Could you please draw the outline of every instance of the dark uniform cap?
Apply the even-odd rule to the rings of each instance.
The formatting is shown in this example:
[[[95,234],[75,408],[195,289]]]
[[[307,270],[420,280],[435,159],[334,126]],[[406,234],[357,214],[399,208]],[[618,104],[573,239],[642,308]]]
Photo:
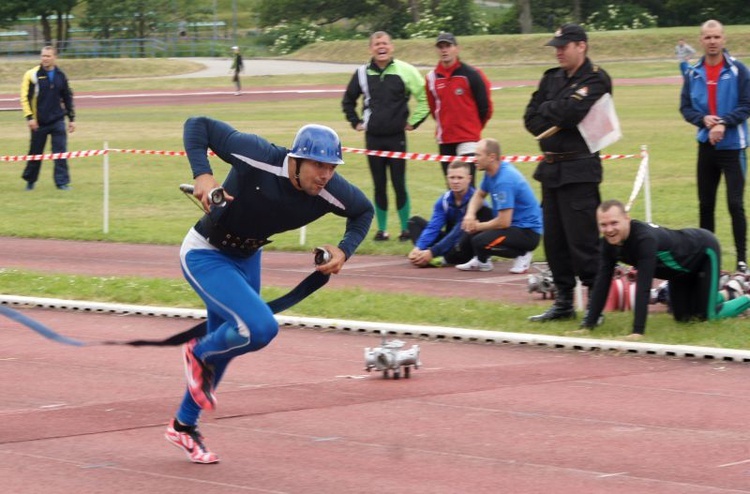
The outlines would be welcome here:
[[[576,24],[565,24],[555,32],[554,39],[553,37],[545,46],[561,47],[566,45],[571,42],[578,42],[582,41],[587,42],[587,35],[583,28]]]
[[[436,46],[443,42],[448,43],[453,45],[457,45],[458,44],[456,39],[454,35],[451,33],[445,32],[441,32],[437,38],[436,42]]]

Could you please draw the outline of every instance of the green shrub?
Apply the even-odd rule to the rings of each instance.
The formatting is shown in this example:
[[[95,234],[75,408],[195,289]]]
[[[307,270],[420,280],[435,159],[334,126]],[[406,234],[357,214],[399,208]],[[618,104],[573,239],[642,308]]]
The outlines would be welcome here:
[[[620,5],[610,4],[600,10],[590,15],[586,20],[585,25],[587,29],[594,31],[609,31],[652,28],[657,26],[657,16],[650,14],[648,10],[640,6],[625,3]]]

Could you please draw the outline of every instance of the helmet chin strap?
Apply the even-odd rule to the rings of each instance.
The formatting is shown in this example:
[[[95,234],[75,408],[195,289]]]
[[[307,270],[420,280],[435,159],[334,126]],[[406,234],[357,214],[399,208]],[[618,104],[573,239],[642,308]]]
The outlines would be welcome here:
[[[301,162],[298,158],[294,158],[295,164],[295,170],[294,179],[296,180],[298,188],[302,189],[299,172],[301,167]]]

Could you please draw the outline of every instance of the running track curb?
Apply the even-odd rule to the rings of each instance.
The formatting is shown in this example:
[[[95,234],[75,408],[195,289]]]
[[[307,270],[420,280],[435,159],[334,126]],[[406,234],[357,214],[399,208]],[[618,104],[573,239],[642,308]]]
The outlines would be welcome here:
[[[280,325],[344,331],[355,333],[367,333],[460,342],[492,344],[513,344],[583,351],[613,351],[631,354],[686,358],[700,358],[711,360],[737,362],[750,362],[750,351],[681,345],[671,345],[611,340],[607,340],[467,329],[449,327],[400,324],[288,316],[275,316]],[[22,296],[0,295],[0,304],[8,305],[102,313],[129,314],[149,316],[202,319],[206,317],[206,310],[144,306]]]

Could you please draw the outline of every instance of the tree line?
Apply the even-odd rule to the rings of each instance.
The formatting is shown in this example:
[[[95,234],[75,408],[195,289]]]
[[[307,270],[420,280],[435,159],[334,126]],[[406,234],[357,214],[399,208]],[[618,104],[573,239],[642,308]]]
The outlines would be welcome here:
[[[385,30],[396,38],[431,37],[442,31],[450,31],[457,35],[529,33],[534,32],[549,32],[565,22],[578,22],[593,30],[613,30],[652,27],[695,26],[712,17],[726,24],[750,24],[750,11],[747,0],[630,0],[621,1],[605,0],[432,0],[247,0],[242,5],[249,5],[256,26],[262,29],[267,43],[281,45],[279,51],[290,51],[308,43],[323,39],[351,39],[378,30]],[[38,19],[45,43],[63,45],[71,36],[71,12],[83,12],[76,21],[77,26],[94,38],[145,38],[163,30],[165,26],[212,20],[215,14],[209,0],[41,0],[3,0],[0,4],[0,27],[8,28],[22,18]]]

